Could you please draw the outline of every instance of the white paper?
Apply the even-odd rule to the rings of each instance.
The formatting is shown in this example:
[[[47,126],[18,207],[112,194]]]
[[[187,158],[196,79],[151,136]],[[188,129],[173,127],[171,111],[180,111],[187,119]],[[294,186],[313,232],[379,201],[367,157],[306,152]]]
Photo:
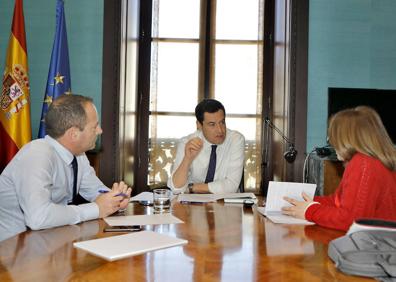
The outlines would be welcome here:
[[[286,196],[290,198],[293,198],[299,201],[303,201],[302,192],[305,192],[309,197],[313,198],[315,193],[316,188],[316,184],[305,183],[285,182],[278,182],[270,181],[269,183],[265,209],[261,208],[258,208],[259,212],[263,213],[268,218],[275,223],[290,224],[304,224],[308,225],[313,223],[306,220],[294,218],[294,217],[286,215],[282,213],[282,207],[291,206],[291,204],[287,202],[282,198]]]
[[[221,194],[222,198],[227,199],[256,199],[256,195],[255,194],[250,192],[245,192],[247,193],[235,193]]]
[[[229,194],[224,194],[224,202],[227,203],[238,203],[242,204],[246,202],[252,202],[256,204],[259,201],[254,193],[231,193]]]
[[[257,199],[254,193],[227,193],[225,194],[179,194],[177,201],[179,202],[192,203],[203,203],[214,202],[221,199],[227,200],[225,199]]]
[[[192,203],[204,203],[213,202],[217,201],[218,194],[217,196],[214,194],[179,194],[178,197],[177,201],[179,202]]]
[[[172,224],[185,223],[176,217],[169,213],[164,214],[141,215],[118,216],[107,217],[103,219],[108,225],[113,226],[136,225],[149,225],[168,224]]]
[[[305,183],[283,182],[278,182],[270,181],[269,183],[267,196],[266,199],[266,211],[268,212],[281,211],[282,207],[292,206],[282,198],[286,196],[290,198],[293,198],[299,201],[303,201],[302,192],[304,192],[311,198],[313,198],[315,193],[316,188],[316,184]]]
[[[143,192],[135,196],[130,198],[130,201],[146,201],[153,202],[153,193],[151,192]]]
[[[140,254],[159,249],[169,248],[170,247],[187,244],[189,241],[149,231],[141,231],[125,235],[113,236],[104,238],[85,241],[75,242],[73,246],[88,252],[92,254],[110,261],[116,260]]]
[[[264,215],[273,222],[275,223],[286,224],[291,224],[308,225],[312,225],[315,223],[302,219],[294,218],[294,217],[286,215],[281,212],[266,212],[266,208],[264,207],[258,207],[257,209],[260,213]]]
[[[144,201],[153,202],[153,193],[151,192],[149,192],[145,191],[147,192],[142,192],[139,194],[135,196],[130,198],[130,202],[137,201]],[[172,194],[171,196],[171,200],[172,200],[177,196]]]

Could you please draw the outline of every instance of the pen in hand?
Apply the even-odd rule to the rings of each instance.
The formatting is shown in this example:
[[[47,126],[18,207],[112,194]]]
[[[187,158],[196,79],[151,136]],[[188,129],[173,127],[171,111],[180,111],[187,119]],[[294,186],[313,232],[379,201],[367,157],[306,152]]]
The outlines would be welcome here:
[[[115,195],[115,197],[120,196],[121,196],[125,198],[129,197],[128,196],[127,194],[123,193],[119,193]],[[99,190],[98,192],[102,194],[110,192],[112,190]]]

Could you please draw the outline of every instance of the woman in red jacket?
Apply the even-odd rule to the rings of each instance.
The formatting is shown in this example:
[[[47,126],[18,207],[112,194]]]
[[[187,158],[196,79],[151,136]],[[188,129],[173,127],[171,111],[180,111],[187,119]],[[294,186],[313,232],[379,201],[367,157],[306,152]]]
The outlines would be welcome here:
[[[340,111],[331,117],[328,131],[329,141],[336,151],[338,159],[345,162],[345,170],[341,181],[334,194],[327,196],[316,196],[313,200],[303,193],[304,201],[299,201],[286,197],[285,198],[292,206],[283,208],[283,213],[299,218],[303,218],[326,227],[343,230],[347,230],[354,220],[360,218],[370,218],[390,220],[396,220],[396,150],[384,127],[378,114],[371,108],[364,106],[360,106],[356,108]]]

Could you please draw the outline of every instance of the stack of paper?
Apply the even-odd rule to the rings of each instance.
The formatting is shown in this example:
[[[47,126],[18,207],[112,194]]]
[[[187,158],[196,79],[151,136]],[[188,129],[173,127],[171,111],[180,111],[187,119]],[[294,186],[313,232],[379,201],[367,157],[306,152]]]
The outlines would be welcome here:
[[[303,219],[298,219],[291,216],[285,215],[282,212],[282,207],[292,206],[282,198],[286,196],[290,198],[293,198],[299,201],[304,201],[301,195],[303,191],[311,198],[313,199],[316,187],[316,184],[284,182],[276,182],[270,181],[269,184],[265,208],[262,207],[258,208],[258,211],[263,214],[269,219],[275,223],[292,224],[315,224]]]
[[[239,203],[244,204],[242,203],[250,202],[257,203],[257,198],[255,194],[253,193],[231,193],[227,194],[224,194],[224,202],[227,203]]]
[[[175,246],[187,244],[189,241],[149,231],[141,231],[134,233],[125,235],[115,236],[79,242],[75,242],[73,245],[74,247],[110,261],[116,260],[148,252],[155,250],[167,248]]]
[[[226,203],[243,203],[247,200],[253,201],[255,204],[257,201],[257,197],[252,193],[229,193],[225,194],[180,194],[178,197],[178,201],[182,203],[204,203],[215,202],[218,200],[224,199],[225,204]]]
[[[213,202],[217,201],[218,197],[214,194],[179,194],[178,198],[178,202],[183,203],[206,203]]]

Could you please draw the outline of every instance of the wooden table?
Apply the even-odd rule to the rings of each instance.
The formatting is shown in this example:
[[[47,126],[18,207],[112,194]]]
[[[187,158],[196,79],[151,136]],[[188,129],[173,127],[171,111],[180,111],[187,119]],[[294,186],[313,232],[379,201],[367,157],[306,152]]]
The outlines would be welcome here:
[[[0,281],[277,281],[363,281],[367,279],[344,275],[337,271],[327,254],[327,243],[332,239],[341,236],[342,232],[314,226],[290,226],[274,224],[261,215],[253,208],[244,208],[237,204],[225,204],[221,202],[199,205],[184,205],[173,202],[172,213],[185,222],[184,224],[147,226],[146,229],[189,240],[187,245],[160,250],[112,262],[109,262],[80,250],[73,248],[73,242],[78,241],[117,235],[116,233],[103,233],[104,220],[95,220],[72,226],[67,226],[39,231],[28,231],[0,243]],[[138,204],[130,204],[127,214],[148,214],[153,213],[152,207],[144,207]]]

